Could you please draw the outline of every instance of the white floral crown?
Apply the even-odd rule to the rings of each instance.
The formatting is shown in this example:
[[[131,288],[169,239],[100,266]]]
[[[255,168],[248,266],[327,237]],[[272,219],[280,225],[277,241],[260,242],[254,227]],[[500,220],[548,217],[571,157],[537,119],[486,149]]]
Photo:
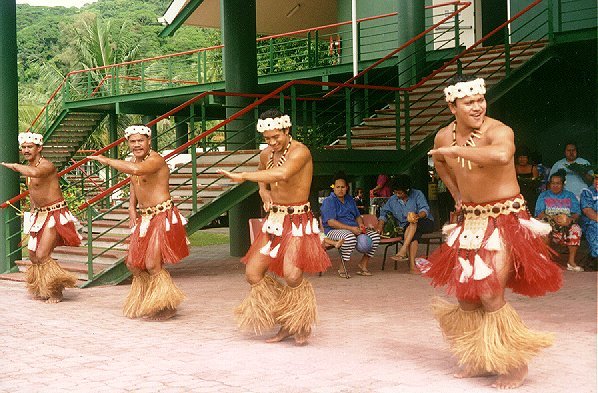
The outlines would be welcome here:
[[[24,143],[31,143],[42,146],[43,144],[43,135],[38,133],[24,132],[25,133],[20,133],[18,136],[18,142],[20,148]]]
[[[131,135],[136,134],[146,135],[151,138],[151,130],[149,127],[142,125],[134,125],[127,127],[124,131],[124,135],[127,140]]]
[[[279,129],[283,129],[290,128],[292,124],[288,115],[283,115],[279,117],[262,119],[258,119],[257,124],[257,131],[261,133],[271,130]]]
[[[444,89],[445,98],[446,102],[452,103],[458,98],[462,98],[468,96],[479,94],[485,95],[486,91],[485,82],[483,78],[478,78],[472,81],[464,82],[459,82],[454,85],[450,85]]]

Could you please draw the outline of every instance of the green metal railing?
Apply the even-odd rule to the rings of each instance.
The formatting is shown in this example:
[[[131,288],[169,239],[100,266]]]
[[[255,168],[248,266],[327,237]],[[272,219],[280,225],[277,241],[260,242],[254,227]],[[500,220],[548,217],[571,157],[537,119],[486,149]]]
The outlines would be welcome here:
[[[548,7],[533,14],[526,12],[543,2],[539,0],[529,5],[527,10],[516,15],[509,22],[512,28],[506,29],[502,25],[468,49],[464,50],[426,77],[407,87],[396,87],[397,79],[391,80],[388,85],[376,85],[371,82],[374,68],[365,70],[353,80],[341,83],[306,81],[291,81],[265,95],[242,95],[254,100],[253,104],[240,108],[230,108],[238,111],[223,121],[210,123],[205,116],[205,106],[209,97],[235,95],[231,93],[207,92],[199,95],[155,120],[150,125],[176,114],[189,128],[189,133],[181,139],[174,137],[176,124],[158,135],[161,149],[175,148],[164,158],[180,157],[189,153],[189,165],[175,167],[172,172],[173,176],[182,175],[182,171],[190,171],[190,176],[170,188],[173,193],[186,187],[191,192],[177,201],[177,205],[185,204],[189,216],[201,211],[199,194],[221,181],[216,175],[200,184],[197,179],[209,174],[225,160],[239,151],[256,148],[260,140],[255,131],[256,114],[271,106],[277,106],[291,115],[293,122],[293,135],[312,147],[325,146],[342,136],[346,136],[347,148],[351,148],[351,128],[379,108],[382,103],[395,102],[397,115],[395,130],[396,146],[408,152],[413,147],[412,140],[422,130],[442,117],[445,106],[438,94],[438,74],[454,69],[466,71],[475,64],[478,72],[486,72],[487,78],[510,69],[513,63],[525,50],[545,42],[552,20]],[[88,269],[90,282],[94,277],[93,266],[100,257],[123,243],[127,236],[98,252],[92,248],[94,242],[109,234],[112,228],[124,225],[128,216],[99,232],[94,233],[94,224],[105,219],[126,204],[126,198],[110,199],[115,191],[122,191],[128,180],[119,175],[105,178],[104,192],[80,205],[88,229]],[[475,51],[486,38],[505,32],[505,46],[490,47],[482,51]],[[399,60],[394,56],[404,48],[425,37],[429,32],[423,32],[394,53],[383,58],[381,62],[391,62],[396,72]],[[198,166],[198,160],[208,156],[208,151],[214,151],[227,147],[227,152],[207,165]],[[424,123],[414,122],[426,107],[435,111]],[[298,94],[303,84],[318,87],[313,94]],[[122,138],[94,154],[102,154],[125,142]],[[230,150],[230,141],[242,134],[249,136]],[[112,173],[105,168],[99,167],[86,173],[91,177],[102,171]],[[69,173],[88,161],[83,160],[59,174]],[[507,53],[509,60],[494,68],[496,61]],[[12,261],[20,250],[11,250],[7,258]],[[255,151],[241,161],[238,167],[248,163]],[[19,232],[10,234],[5,241],[9,242],[16,236],[22,236]],[[10,200],[14,204],[25,197],[24,193]],[[76,182],[65,189],[81,187],[82,182]],[[455,48],[459,48],[458,34],[454,34]],[[0,206],[0,215],[9,206],[5,203]],[[523,37],[518,42],[512,41],[516,35]],[[519,22],[519,27],[513,27],[513,21]],[[387,67],[377,67],[377,72]],[[532,41],[523,40],[532,36]],[[546,33],[536,34],[545,29]],[[11,223],[4,221],[8,228]]]

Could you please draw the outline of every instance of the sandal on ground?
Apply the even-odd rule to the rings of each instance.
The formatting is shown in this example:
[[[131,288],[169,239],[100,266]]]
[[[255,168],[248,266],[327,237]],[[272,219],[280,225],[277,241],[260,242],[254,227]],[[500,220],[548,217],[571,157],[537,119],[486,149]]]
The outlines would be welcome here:
[[[578,272],[582,272],[585,270],[580,266],[573,266],[569,264],[567,264],[567,270],[570,271]]]
[[[396,255],[389,257],[393,260],[401,262],[407,261],[409,260],[408,256],[404,255]]]
[[[359,269],[356,273],[357,275],[364,276],[372,276],[372,274],[369,270],[365,269]]]
[[[346,279],[350,278],[350,276],[347,272],[340,270],[336,271],[338,272],[339,277],[344,278],[348,278]]]

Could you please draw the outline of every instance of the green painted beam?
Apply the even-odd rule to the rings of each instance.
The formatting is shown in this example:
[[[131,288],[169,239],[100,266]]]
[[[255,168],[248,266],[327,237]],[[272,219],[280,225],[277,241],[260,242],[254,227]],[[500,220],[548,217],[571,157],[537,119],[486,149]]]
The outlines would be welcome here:
[[[17,49],[16,4],[14,0],[1,0],[0,5],[0,24],[1,28],[0,41],[0,122],[2,128],[0,135],[0,162],[18,162],[19,158],[17,142],[18,128],[18,107],[19,103],[18,94]],[[17,250],[20,237],[12,235],[20,232],[20,220],[16,219],[16,209],[8,208],[3,211],[3,221],[0,225],[0,272],[9,271],[14,265],[14,261],[20,258],[20,252],[14,254],[9,261],[6,257],[12,250]],[[6,201],[19,193],[19,173],[3,168],[1,173],[2,179],[2,187],[0,187],[0,200]],[[11,241],[5,241],[8,237]],[[7,226],[6,222],[11,222]]]
[[[173,35],[183,24],[192,14],[203,2],[203,0],[190,0],[183,8],[171,23],[159,33],[159,37],[164,38]]]
[[[515,70],[507,77],[503,79],[497,84],[491,88],[486,96],[489,104],[496,102],[525,79],[529,77],[557,55],[552,46],[548,46],[537,53]]]
[[[376,175],[382,172],[396,173],[397,168],[400,166],[401,161],[405,160],[406,154],[404,150],[356,150],[313,150],[312,155],[314,166],[314,174],[319,175],[333,175],[341,170],[352,175]],[[375,161],[372,161],[372,157],[376,157]]]
[[[190,98],[206,91],[224,91],[224,82],[216,82],[207,84],[181,87],[130,94],[105,97],[85,100],[71,101],[64,104],[65,108],[72,109],[78,109],[93,108],[104,105],[113,105],[117,102],[121,103],[136,102],[149,100],[162,99],[173,97],[188,96]]]
[[[99,274],[92,280],[90,280],[81,285],[80,287],[83,288],[91,287],[101,285],[115,285],[123,281],[132,275],[124,263],[125,259],[124,258]]]
[[[229,190],[211,203],[201,209],[195,214],[189,217],[186,229],[189,235],[203,228],[209,224],[214,220],[237,204],[258,191],[257,184],[252,182],[244,182]],[[131,274],[124,263],[124,258],[119,261],[98,275],[92,280],[86,282],[81,286],[82,288],[100,285],[114,285],[119,283],[128,278]]]
[[[187,233],[191,234],[201,229],[209,224],[225,212],[254,193],[258,191],[257,183],[249,182],[245,182],[227,191],[206,206],[201,208],[199,211],[188,219],[187,229]]]

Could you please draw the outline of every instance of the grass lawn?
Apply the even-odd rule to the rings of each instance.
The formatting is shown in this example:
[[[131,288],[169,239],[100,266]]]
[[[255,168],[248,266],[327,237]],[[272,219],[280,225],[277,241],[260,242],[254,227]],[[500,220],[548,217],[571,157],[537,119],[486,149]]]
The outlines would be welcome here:
[[[204,246],[220,244],[229,244],[229,233],[220,233],[209,231],[203,231],[201,230],[196,232],[189,237],[190,243],[191,241],[191,246]]]

